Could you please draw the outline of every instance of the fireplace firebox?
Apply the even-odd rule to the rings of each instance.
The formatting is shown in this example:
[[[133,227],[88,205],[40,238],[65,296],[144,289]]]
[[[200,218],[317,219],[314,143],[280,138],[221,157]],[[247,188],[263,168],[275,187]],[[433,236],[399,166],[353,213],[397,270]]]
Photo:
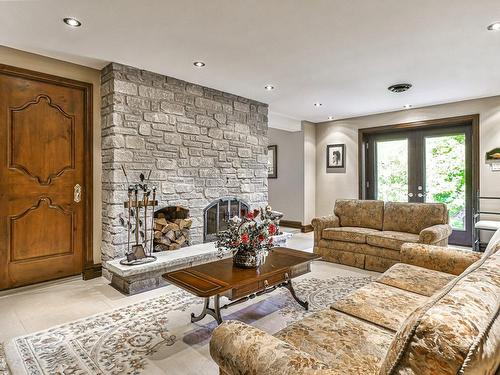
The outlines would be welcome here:
[[[249,211],[249,205],[244,201],[236,197],[225,197],[213,202],[204,209],[204,242],[211,242],[217,240],[217,234],[221,231],[227,229],[227,221],[235,216],[241,217],[246,216]]]

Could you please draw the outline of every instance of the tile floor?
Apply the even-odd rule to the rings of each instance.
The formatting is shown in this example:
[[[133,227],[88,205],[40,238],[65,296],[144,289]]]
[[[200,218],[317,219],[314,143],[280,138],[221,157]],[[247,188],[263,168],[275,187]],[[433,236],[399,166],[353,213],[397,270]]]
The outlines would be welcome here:
[[[14,337],[31,333],[112,309],[124,306],[164,294],[164,287],[132,296],[125,296],[110,286],[108,280],[102,277],[87,281],[83,281],[80,277],[75,277],[52,282],[44,283],[39,285],[20,288],[0,293],[0,342],[5,342]],[[292,248],[308,251],[312,251],[313,241],[313,233],[298,233],[294,232],[294,236],[287,244]],[[281,229],[288,231],[285,227]]]

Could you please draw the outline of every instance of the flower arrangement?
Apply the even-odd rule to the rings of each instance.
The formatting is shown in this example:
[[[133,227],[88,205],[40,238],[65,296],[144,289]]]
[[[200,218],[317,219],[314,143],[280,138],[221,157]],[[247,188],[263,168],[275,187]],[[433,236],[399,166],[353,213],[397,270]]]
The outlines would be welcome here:
[[[235,216],[228,221],[228,229],[219,233],[216,247],[221,251],[230,250],[233,252],[233,260],[235,265],[242,267],[249,268],[258,267],[264,260],[273,245],[273,241],[272,236],[278,233],[278,226],[273,218],[271,206],[268,206],[264,209],[255,209],[242,218]]]

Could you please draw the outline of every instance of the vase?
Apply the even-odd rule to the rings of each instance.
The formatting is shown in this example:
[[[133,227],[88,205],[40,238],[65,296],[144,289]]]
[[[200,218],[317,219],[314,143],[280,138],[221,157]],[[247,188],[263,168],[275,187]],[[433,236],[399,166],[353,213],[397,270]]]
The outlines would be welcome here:
[[[241,251],[236,252],[233,256],[233,265],[240,268],[257,268],[265,262],[266,255],[264,251],[260,250],[256,251],[249,250],[251,251],[245,251],[241,252]]]

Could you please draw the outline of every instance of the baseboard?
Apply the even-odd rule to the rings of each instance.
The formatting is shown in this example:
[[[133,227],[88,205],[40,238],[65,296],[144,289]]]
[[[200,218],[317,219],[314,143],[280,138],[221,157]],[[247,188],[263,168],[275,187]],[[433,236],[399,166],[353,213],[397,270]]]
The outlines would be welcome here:
[[[313,226],[310,224],[306,224],[308,225],[303,225],[301,229],[302,231],[302,232],[306,233],[311,232],[314,230]]]
[[[286,227],[300,229],[302,233],[307,233],[313,231],[313,227],[309,224],[305,225],[298,221],[284,220],[280,220],[280,225]]]
[[[96,264],[88,266],[83,270],[82,277],[83,275],[83,280],[89,280],[102,276],[102,265],[100,264]]]

